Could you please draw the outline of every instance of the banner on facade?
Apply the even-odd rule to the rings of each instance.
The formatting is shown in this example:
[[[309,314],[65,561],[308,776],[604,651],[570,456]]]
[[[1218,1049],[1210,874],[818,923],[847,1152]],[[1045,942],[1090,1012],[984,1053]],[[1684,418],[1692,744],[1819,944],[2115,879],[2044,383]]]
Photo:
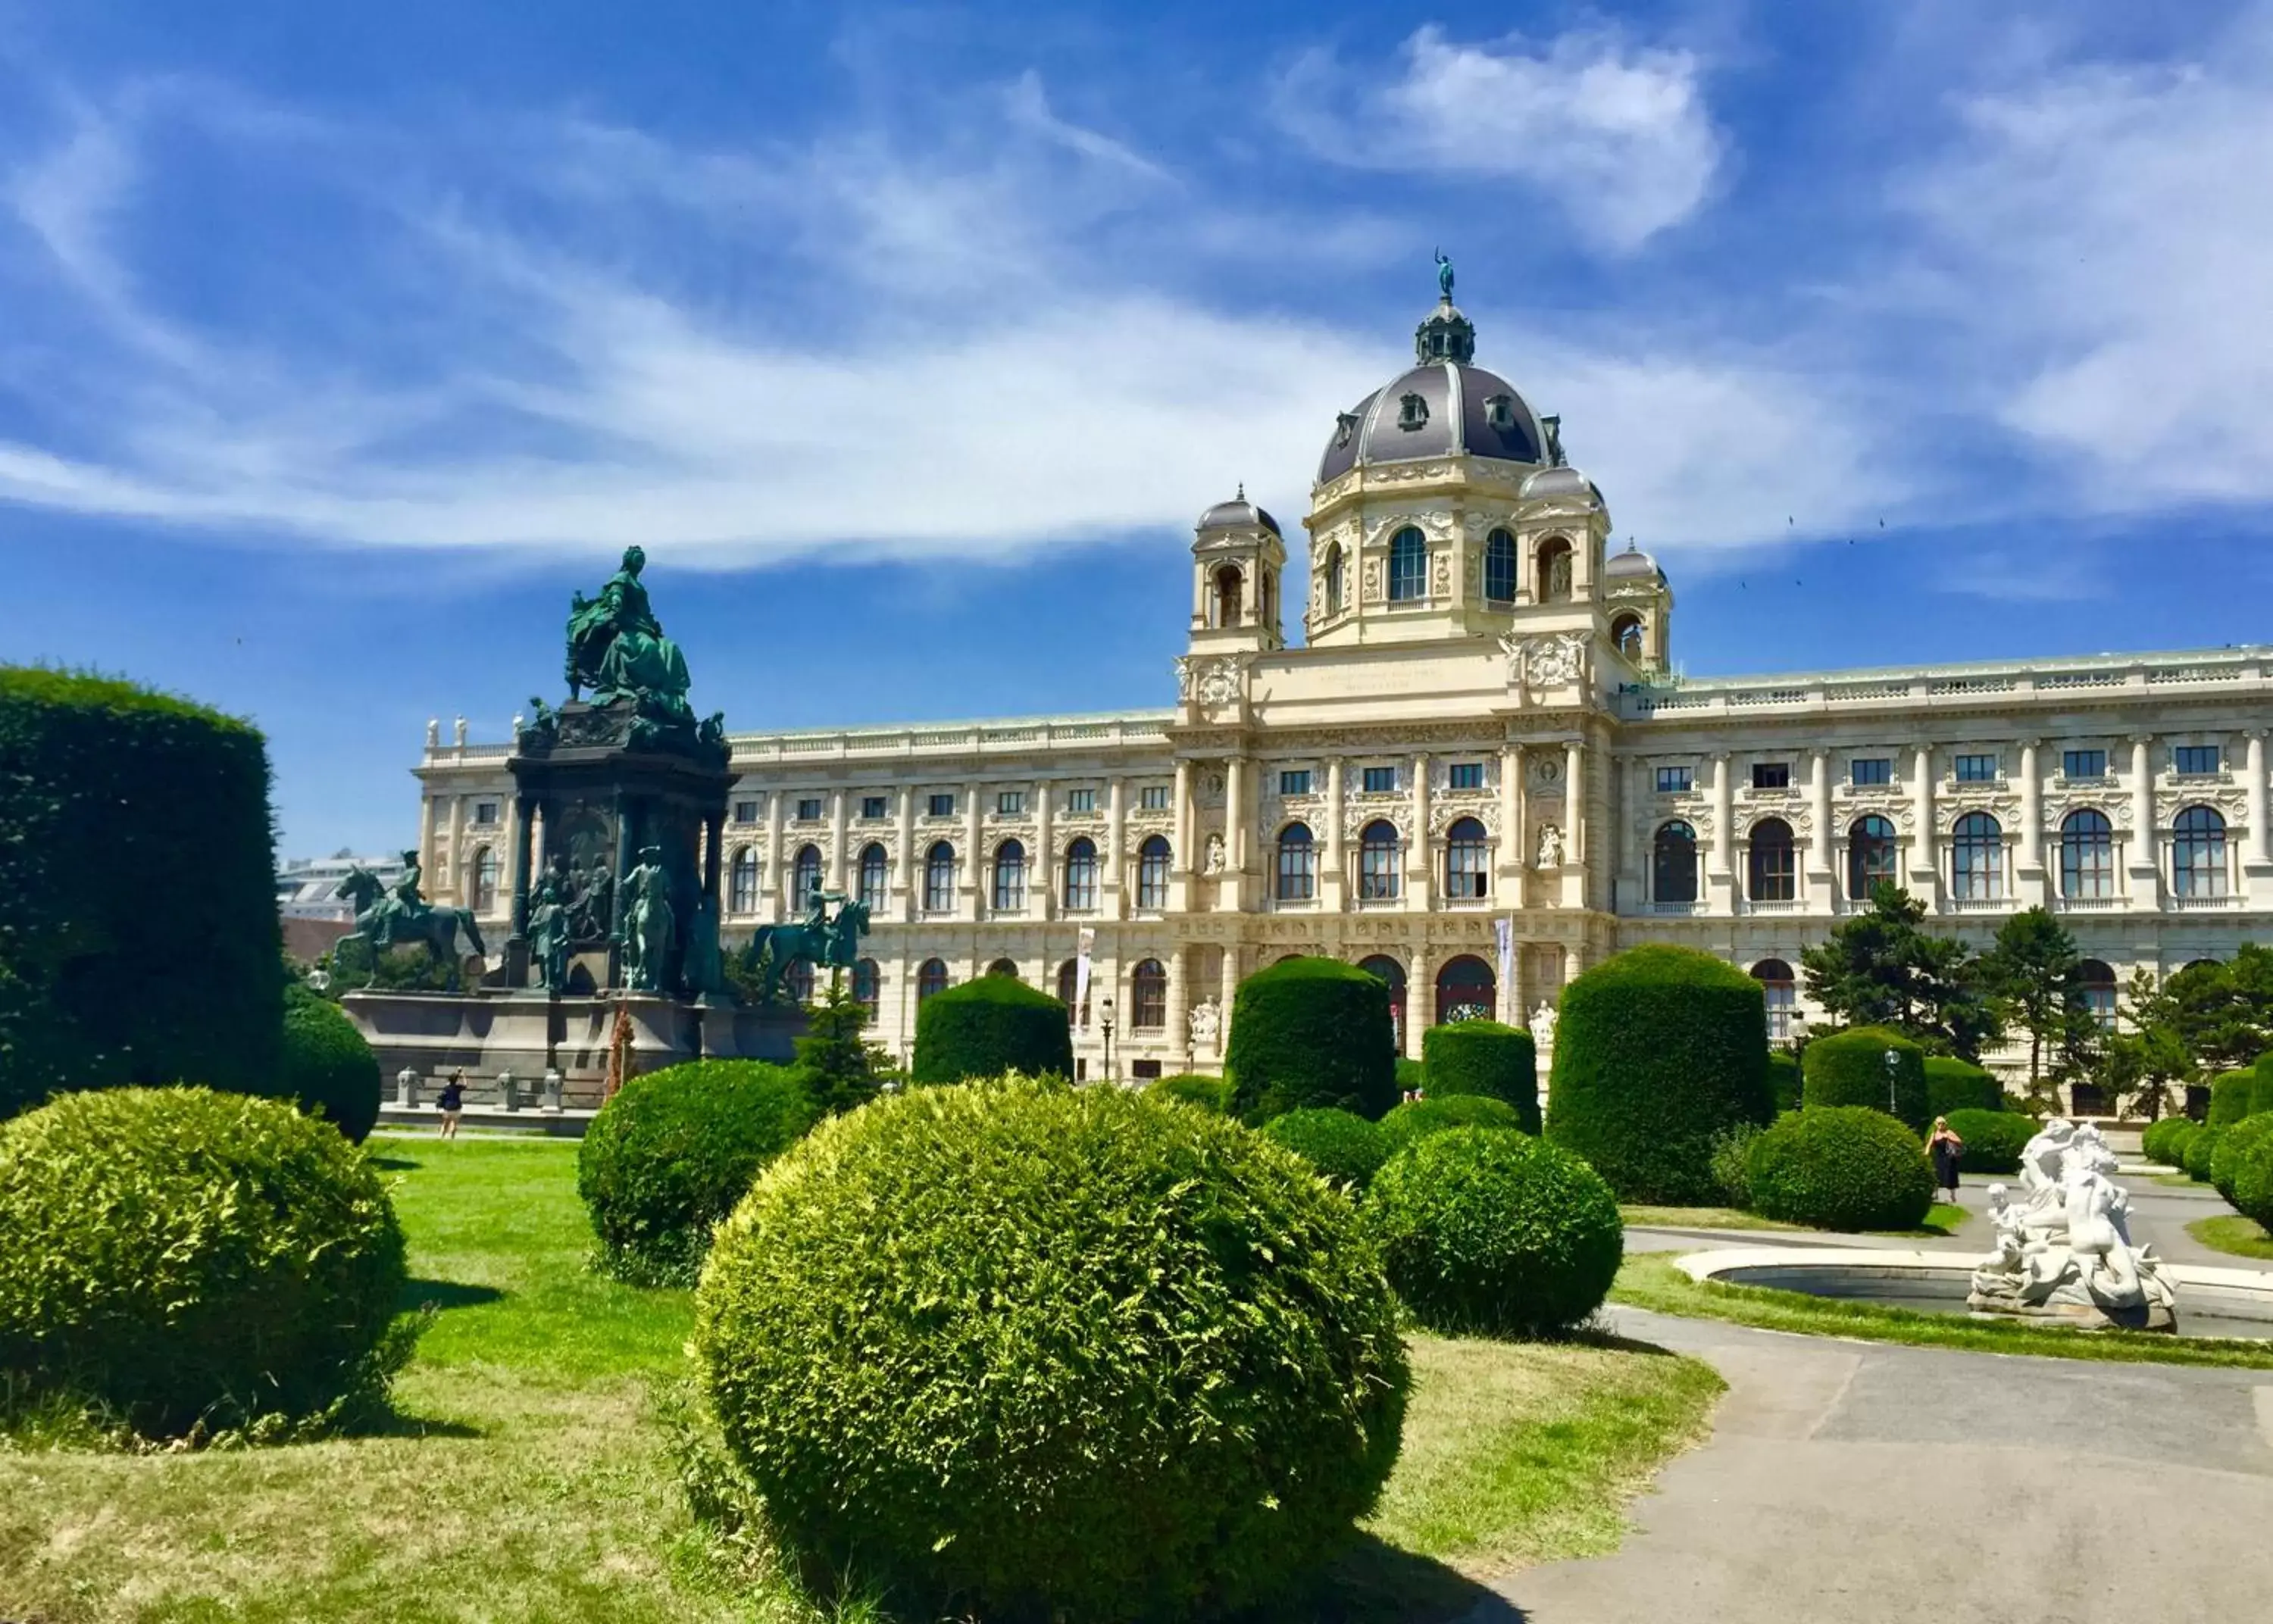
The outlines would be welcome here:
[[[1094,927],[1084,926],[1078,932],[1076,988],[1074,1004],[1076,1015],[1087,1007],[1091,969],[1091,961],[1096,934]]]
[[[1510,1007],[1515,1007],[1513,1001],[1516,996],[1513,980],[1514,950],[1513,920],[1512,916],[1501,916],[1494,920],[1497,948],[1498,981],[1503,998]],[[1518,1022],[1521,1014],[1518,1008]]]

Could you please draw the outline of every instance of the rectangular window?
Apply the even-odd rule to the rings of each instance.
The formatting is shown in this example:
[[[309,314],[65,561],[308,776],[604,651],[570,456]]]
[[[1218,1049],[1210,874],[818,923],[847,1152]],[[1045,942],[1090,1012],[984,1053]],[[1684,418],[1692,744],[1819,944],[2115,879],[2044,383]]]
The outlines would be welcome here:
[[[1162,1062],[1156,1059],[1139,1059],[1131,1062],[1131,1077],[1137,1081],[1150,1081],[1159,1079],[1162,1074]]]
[[[1662,767],[1655,769],[1655,785],[1659,794],[1685,793],[1691,790],[1693,784],[1693,769],[1686,766]]]
[[[1013,816],[1023,813],[1024,802],[1024,792],[1020,790],[998,791],[997,801],[998,815]]]
[[[1362,767],[1362,787],[1364,793],[1390,793],[1396,791],[1398,769],[1394,767]]]
[[[1083,788],[1068,790],[1066,801],[1066,810],[1072,813],[1084,813],[1093,812],[1095,809],[1096,792],[1093,789]]]
[[[2098,779],[2106,776],[2106,755],[2104,750],[2071,750],[2064,752],[2062,759],[2062,776],[2070,780]]]
[[[1885,787],[1891,783],[1891,758],[1855,758],[1850,760],[1850,783],[1856,787]]]
[[[883,796],[869,796],[862,797],[860,813],[862,819],[881,819],[888,816],[888,797]]]
[[[1790,787],[1790,765],[1783,762],[1759,762],[1753,765],[1752,770],[1752,787],[1756,790],[1783,790]]]
[[[2187,775],[2217,774],[2220,768],[2220,748],[2217,745],[2177,746],[2173,752],[2175,769],[2179,774]]]
[[[823,801],[817,797],[799,798],[796,804],[796,818],[802,821],[818,820],[823,814]]]
[[[1309,769],[1281,770],[1279,779],[1279,791],[1281,797],[1308,795],[1311,790],[1311,775]]]
[[[494,801],[481,801],[476,805],[475,825],[483,827],[494,826],[498,821],[499,805]]]
[[[760,804],[756,799],[743,799],[733,802],[733,820],[738,824],[754,824],[758,820]]]
[[[927,815],[933,817],[952,817],[956,809],[956,797],[952,792],[947,793],[933,793],[927,797]]]
[[[1483,767],[1481,762],[1452,764],[1448,773],[1448,787],[1452,790],[1481,790],[1483,786]]]
[[[1168,809],[1170,790],[1167,785],[1152,785],[1140,788],[1140,809],[1147,811],[1161,811]]]
[[[1993,782],[1998,776],[1998,757],[1992,753],[1960,753],[1954,758],[1954,776],[1957,782]]]

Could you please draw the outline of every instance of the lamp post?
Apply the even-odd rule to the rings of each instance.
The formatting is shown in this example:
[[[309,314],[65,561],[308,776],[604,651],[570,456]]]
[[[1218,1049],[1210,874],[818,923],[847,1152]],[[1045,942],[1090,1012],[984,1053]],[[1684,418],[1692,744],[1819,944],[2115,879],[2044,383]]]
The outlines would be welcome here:
[[[1105,1081],[1114,1081],[1113,1045],[1115,1011],[1114,999],[1108,996],[1102,999],[1099,1007],[1099,1021],[1103,1044],[1103,1066]]]
[[[1896,1107],[1896,1080],[1899,1065],[1899,1053],[1890,1047],[1884,1053],[1888,1090],[1888,1115],[1899,1116]]]

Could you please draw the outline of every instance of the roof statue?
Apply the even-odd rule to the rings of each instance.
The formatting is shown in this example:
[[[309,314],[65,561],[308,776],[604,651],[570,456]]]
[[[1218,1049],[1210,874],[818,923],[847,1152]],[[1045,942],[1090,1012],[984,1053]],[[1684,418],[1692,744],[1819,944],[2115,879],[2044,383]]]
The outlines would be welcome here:
[[[1434,253],[1441,298],[1449,304],[1452,297],[1454,284],[1454,270],[1452,261],[1438,249]]]

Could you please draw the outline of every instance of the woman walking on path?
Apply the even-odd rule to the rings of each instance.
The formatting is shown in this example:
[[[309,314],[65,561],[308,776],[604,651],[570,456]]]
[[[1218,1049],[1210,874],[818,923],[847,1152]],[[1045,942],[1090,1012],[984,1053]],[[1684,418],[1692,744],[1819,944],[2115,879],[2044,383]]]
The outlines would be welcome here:
[[[1937,1188],[1936,1200],[1944,1191],[1952,1203],[1956,1202],[1959,1186],[1959,1166],[1964,1142],[1950,1127],[1946,1117],[1937,1117],[1926,1145],[1927,1153],[1932,1160]]]
[[[457,1136],[460,1117],[463,1105],[464,1086],[462,1067],[451,1072],[449,1079],[438,1096],[437,1104],[440,1112],[440,1136],[446,1139],[454,1139]]]

